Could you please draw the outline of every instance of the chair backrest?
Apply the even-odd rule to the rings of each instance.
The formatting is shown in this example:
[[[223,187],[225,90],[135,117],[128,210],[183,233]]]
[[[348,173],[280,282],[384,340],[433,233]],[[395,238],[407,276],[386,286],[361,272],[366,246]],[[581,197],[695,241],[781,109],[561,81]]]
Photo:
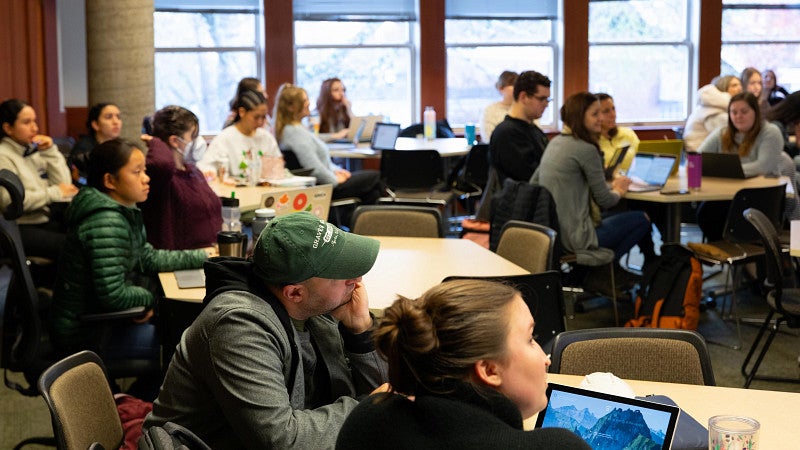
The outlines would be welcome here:
[[[362,235],[385,236],[421,237],[440,238],[444,236],[442,218],[438,209],[434,207],[390,205],[368,205],[360,206],[353,212],[351,232]]]
[[[773,294],[775,301],[776,309],[784,315],[788,314],[783,308],[781,303],[784,277],[784,267],[791,267],[790,263],[784,266],[783,255],[778,231],[773,225],[770,220],[764,213],[757,209],[753,208],[748,208],[743,213],[743,217],[753,226],[760,236],[765,252],[765,259],[767,274],[767,279],[772,286]]]
[[[439,152],[435,150],[383,150],[381,154],[380,171],[382,180],[391,190],[406,189],[434,189],[441,186],[444,182],[443,177],[443,164]]]
[[[446,278],[444,282],[455,279],[482,279],[506,283],[518,289],[530,310],[535,322],[534,332],[537,343],[547,352],[555,336],[565,330],[563,299],[561,285],[561,274],[555,270],[535,274],[495,277],[461,277],[455,276]]]
[[[496,253],[506,259],[524,268],[533,274],[555,269],[554,250],[557,233],[551,228],[534,223],[516,220],[510,220],[503,226],[497,247]]]
[[[40,308],[38,295],[31,277],[18,226],[15,221],[22,213],[22,205],[24,197],[24,189],[18,177],[11,171],[4,169],[0,171],[0,186],[6,189],[11,198],[11,202],[0,219],[0,249],[1,265],[11,270],[11,276],[5,297],[0,296],[0,325],[2,329],[0,335],[0,367],[16,372],[28,369],[38,357],[40,351],[43,329],[39,313]],[[27,395],[37,395],[34,385],[27,388],[11,383],[6,379],[7,385]],[[33,384],[36,380],[28,380]]]
[[[96,441],[106,449],[119,448],[123,440],[123,430],[111,389],[108,383],[105,368],[101,359],[92,351],[81,351],[54,364],[44,371],[39,379],[39,389],[49,407],[58,448],[67,449],[86,449]]]
[[[619,377],[625,379],[703,385],[715,385],[715,381],[710,358],[705,341],[697,332],[686,330],[650,328],[597,328],[563,332],[556,336],[552,350],[550,372],[577,375],[585,375],[596,372],[610,372]]]
[[[766,187],[741,189],[735,195],[731,203],[723,232],[723,239],[733,242],[750,243],[760,241],[760,236],[754,227],[744,219],[743,212],[749,208],[756,208],[764,214],[777,230],[781,228],[784,208],[786,185],[781,185]]]
[[[288,148],[282,148],[281,150],[284,160],[285,167],[290,170],[302,169],[302,167],[294,151]]]
[[[488,144],[474,144],[471,148],[466,157],[462,171],[457,180],[460,183],[473,185],[479,189],[484,190],[488,182],[489,174],[489,169]]]

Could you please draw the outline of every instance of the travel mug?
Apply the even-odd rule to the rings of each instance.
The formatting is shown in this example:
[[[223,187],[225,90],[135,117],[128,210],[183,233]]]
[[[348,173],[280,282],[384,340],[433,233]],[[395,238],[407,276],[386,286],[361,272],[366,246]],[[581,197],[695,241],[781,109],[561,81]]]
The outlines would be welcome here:
[[[702,154],[695,152],[686,152],[688,187],[691,190],[699,190],[701,186],[702,172]]]
[[[246,239],[246,234],[236,231],[220,231],[217,235],[217,240],[220,256],[230,256],[243,257],[243,238]]]

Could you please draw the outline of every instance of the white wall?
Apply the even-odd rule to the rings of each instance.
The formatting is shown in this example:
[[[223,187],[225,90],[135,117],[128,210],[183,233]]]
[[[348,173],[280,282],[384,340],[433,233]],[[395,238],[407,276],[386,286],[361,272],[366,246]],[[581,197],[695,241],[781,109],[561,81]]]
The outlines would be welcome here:
[[[85,0],[56,0],[56,4],[58,20],[59,44],[59,54],[61,73],[61,94],[64,107],[86,107],[88,102],[88,93],[86,49]]]

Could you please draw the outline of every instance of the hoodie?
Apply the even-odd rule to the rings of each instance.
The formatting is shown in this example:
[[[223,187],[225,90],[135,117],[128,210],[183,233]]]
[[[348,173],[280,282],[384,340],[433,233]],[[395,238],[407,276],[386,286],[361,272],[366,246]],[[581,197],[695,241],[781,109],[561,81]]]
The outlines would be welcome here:
[[[698,92],[698,104],[687,119],[684,129],[683,136],[685,146],[687,150],[696,151],[700,145],[712,131],[727,124],[728,116],[727,112],[731,97],[727,92],[720,91],[715,85],[709,84],[701,88]]]

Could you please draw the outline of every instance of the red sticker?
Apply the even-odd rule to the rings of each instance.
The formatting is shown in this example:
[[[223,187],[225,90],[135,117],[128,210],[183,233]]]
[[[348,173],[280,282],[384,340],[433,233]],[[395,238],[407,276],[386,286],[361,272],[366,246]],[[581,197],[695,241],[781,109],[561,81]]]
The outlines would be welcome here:
[[[307,195],[304,193],[300,193],[294,198],[293,205],[294,209],[298,211],[303,209],[307,202]]]

